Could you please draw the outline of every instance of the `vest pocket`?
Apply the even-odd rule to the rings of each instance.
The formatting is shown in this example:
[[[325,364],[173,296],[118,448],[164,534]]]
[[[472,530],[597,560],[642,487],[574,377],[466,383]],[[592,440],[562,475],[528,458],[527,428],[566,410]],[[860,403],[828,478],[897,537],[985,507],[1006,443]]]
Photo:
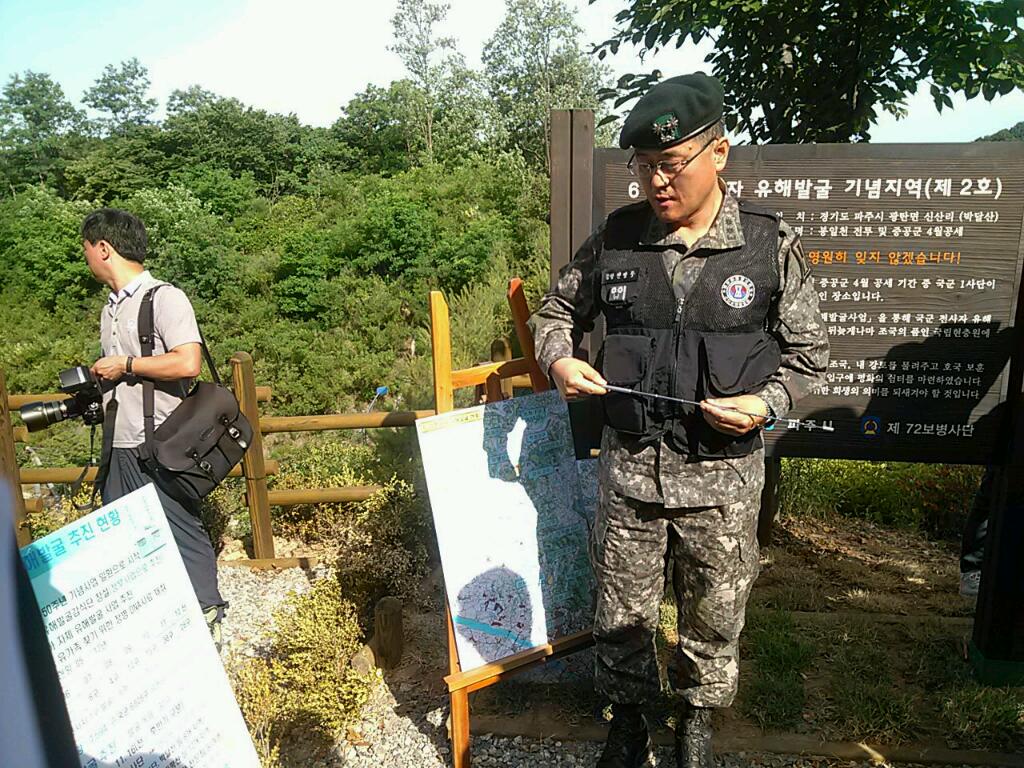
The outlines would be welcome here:
[[[703,338],[707,360],[707,393],[713,397],[729,397],[759,391],[767,381],[768,377],[778,369],[781,359],[779,347],[774,338],[764,332],[759,331],[752,333],[730,334],[707,333]]]
[[[613,334],[606,337],[602,351],[602,374],[609,384],[646,391],[654,349],[654,338],[642,335]],[[647,429],[646,406],[645,397],[610,392],[601,398],[607,424],[618,431],[626,434],[643,435]]]

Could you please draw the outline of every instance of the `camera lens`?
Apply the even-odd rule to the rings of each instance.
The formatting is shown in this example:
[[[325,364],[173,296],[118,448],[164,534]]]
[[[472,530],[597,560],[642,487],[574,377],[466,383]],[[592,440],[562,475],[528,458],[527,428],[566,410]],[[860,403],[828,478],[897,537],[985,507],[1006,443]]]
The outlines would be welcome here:
[[[38,402],[28,404],[20,408],[20,415],[29,432],[35,432],[57,423],[67,418],[66,408],[64,400],[55,402]]]

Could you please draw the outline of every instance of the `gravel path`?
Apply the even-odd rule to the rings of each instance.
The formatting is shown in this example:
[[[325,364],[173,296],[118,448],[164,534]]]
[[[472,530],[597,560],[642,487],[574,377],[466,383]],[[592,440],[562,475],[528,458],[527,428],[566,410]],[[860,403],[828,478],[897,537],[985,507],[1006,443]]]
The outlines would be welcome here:
[[[272,626],[272,615],[284,602],[290,593],[303,593],[309,590],[312,578],[321,578],[325,572],[321,565],[310,574],[298,567],[278,570],[259,570],[222,564],[218,568],[218,577],[221,594],[229,605],[222,627],[222,657],[226,659],[235,654],[247,656],[267,655],[268,649],[266,638]]]
[[[415,679],[413,667],[405,665],[375,688],[359,722],[350,729],[349,738],[339,744],[332,755],[316,760],[300,757],[302,750],[282,750],[282,768],[448,768],[451,762],[446,729],[447,699],[440,687]],[[223,629],[223,656],[266,654],[265,637],[272,624],[272,614],[292,592],[306,592],[312,579],[321,578],[328,572],[321,566],[310,574],[298,568],[263,571],[221,565],[219,569],[221,592],[231,605]],[[589,768],[596,764],[601,746],[596,743],[497,737],[487,734],[473,737],[473,768]],[[718,756],[718,768],[739,768],[749,766],[781,768],[871,768],[876,765],[870,761],[829,760],[791,756],[739,753]],[[658,768],[672,768],[674,764],[670,750],[662,748],[657,755]],[[426,627],[408,627],[418,634],[438,634]],[[917,768],[909,764],[898,764],[898,768]]]

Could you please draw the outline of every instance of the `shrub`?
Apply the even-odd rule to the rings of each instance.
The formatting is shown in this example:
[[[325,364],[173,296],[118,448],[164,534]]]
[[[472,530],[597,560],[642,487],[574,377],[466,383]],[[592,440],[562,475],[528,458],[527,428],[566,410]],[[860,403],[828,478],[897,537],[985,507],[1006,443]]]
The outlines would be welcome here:
[[[315,487],[346,487],[373,484],[368,470],[376,460],[370,445],[326,441],[321,443],[303,444],[281,455],[282,472],[274,479],[273,488],[278,489],[295,489]],[[308,504],[276,508],[274,514],[274,528],[282,535],[298,538],[308,543],[323,541],[336,541],[337,531],[343,519],[354,514],[357,503],[327,503],[323,504]]]
[[[918,528],[937,536],[958,537],[965,515],[980,480],[981,468],[972,466],[835,460],[831,459],[782,459],[783,472],[780,490],[780,507],[788,514],[838,514],[865,519],[879,524]]]
[[[247,725],[262,768],[280,768],[278,739],[274,737],[275,727],[279,721],[281,704],[274,683],[270,664],[263,658],[249,658],[237,662],[229,667],[228,672],[241,713]]]
[[[91,500],[93,484],[84,482],[74,496],[63,495],[56,504],[39,512],[27,513],[26,518],[29,531],[33,540],[44,537],[77,520],[89,513],[78,508]]]
[[[349,662],[363,642],[353,605],[342,598],[338,582],[326,578],[315,583],[309,592],[291,597],[274,616],[275,626],[272,636],[270,675],[277,693],[281,719],[286,730],[300,732],[308,730],[333,739],[340,735],[344,726],[356,719],[369,694],[371,681],[353,670]]]
[[[412,597],[427,574],[428,555],[426,542],[431,536],[425,505],[417,498],[411,485],[394,477],[381,491],[353,508],[352,513],[341,518],[336,533],[339,549],[336,565],[337,579],[344,594],[355,604],[363,626],[369,626],[374,604],[383,596]]]
[[[199,515],[207,532],[216,555],[220,554],[224,546],[224,535],[230,531],[235,536],[249,531],[238,531],[239,523],[248,528],[249,524],[248,508],[245,506],[239,479],[227,478],[200,502]]]

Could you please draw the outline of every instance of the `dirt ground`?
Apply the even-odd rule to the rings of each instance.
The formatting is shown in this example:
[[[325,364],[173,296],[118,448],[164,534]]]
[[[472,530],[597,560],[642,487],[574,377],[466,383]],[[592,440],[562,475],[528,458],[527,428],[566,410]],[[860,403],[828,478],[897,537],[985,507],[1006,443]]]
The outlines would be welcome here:
[[[762,549],[762,571],[751,598],[750,606],[812,612],[854,611],[859,613],[943,617],[970,617],[974,609],[958,596],[959,574],[957,549],[950,543],[930,541],[915,532],[887,529],[862,520],[837,517],[826,519],[801,517],[780,519],[775,526],[772,544]]]
[[[973,608],[959,596],[957,554],[952,543],[930,541],[915,532],[885,529],[859,519],[784,518],[777,522],[772,544],[762,550],[762,571],[750,600],[742,659],[741,690],[735,707],[717,714],[718,731],[728,738],[754,737],[766,733],[791,733],[832,741],[866,740],[884,744],[927,744],[955,748],[1004,748],[1014,745],[1012,734],[999,743],[954,735],[941,715],[951,706],[949,692],[970,675],[963,653],[970,629]],[[774,727],[756,702],[758,670],[753,669],[748,639],[781,616],[791,623],[789,632],[805,639],[812,651],[800,674],[803,711],[783,728]],[[411,709],[420,700],[443,701],[446,691],[442,678],[447,672],[446,636],[437,574],[429,596],[417,610],[407,606],[405,622],[406,650],[403,664],[385,676],[392,691],[401,690]],[[474,717],[510,717],[540,710],[550,721],[586,728],[601,720],[602,705],[586,678],[572,684],[549,686],[519,684],[513,679],[471,695]],[[669,659],[674,633],[664,607],[660,643],[665,661]],[[842,678],[859,676],[869,684],[861,690]]]

